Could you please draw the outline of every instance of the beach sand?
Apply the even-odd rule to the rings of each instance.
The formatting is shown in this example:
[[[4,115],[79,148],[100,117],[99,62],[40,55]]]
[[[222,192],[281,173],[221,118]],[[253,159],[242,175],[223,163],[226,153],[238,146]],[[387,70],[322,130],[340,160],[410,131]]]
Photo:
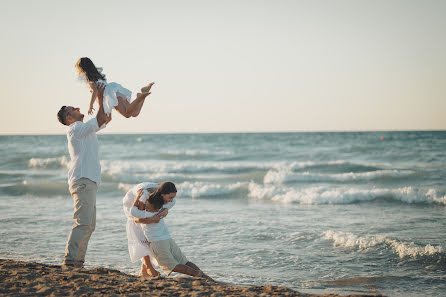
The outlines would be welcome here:
[[[340,296],[332,294],[320,295],[303,294],[284,287],[278,287],[269,285],[263,286],[234,286],[201,279],[185,277],[169,278],[144,278],[123,273],[119,271],[100,267],[92,269],[75,268],[67,270],[58,265],[50,265],[4,259],[0,259],[0,296],[122,296],[232,296]],[[377,296],[375,295],[347,295],[351,296]]]

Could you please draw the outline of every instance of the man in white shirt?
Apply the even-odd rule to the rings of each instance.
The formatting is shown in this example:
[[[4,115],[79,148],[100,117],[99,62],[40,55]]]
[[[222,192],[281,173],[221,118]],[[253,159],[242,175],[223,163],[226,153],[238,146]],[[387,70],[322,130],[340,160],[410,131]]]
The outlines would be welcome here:
[[[103,104],[103,92],[104,88],[103,86],[98,89],[98,98],[99,108],[96,117],[84,123],[83,121],[84,115],[80,113],[80,109],[70,106],[63,106],[58,113],[58,120],[68,127],[66,131],[67,135],[68,145],[71,161],[68,173],[68,179],[69,189],[74,201],[74,223],[67,241],[63,263],[64,266],[82,267],[85,260],[85,256],[89,239],[95,228],[96,210],[96,198],[97,186],[101,181],[101,169],[98,151],[98,142],[96,134],[107,123],[112,119],[104,113]]]

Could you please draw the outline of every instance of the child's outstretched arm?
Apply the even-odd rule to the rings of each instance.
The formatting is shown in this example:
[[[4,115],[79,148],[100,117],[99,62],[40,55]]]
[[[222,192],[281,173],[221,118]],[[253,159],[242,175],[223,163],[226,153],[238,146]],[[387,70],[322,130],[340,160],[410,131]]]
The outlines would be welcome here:
[[[96,84],[97,83],[91,82],[90,85],[92,95],[91,98],[89,106],[88,114],[91,115],[93,114],[93,110],[94,110],[93,106],[98,94],[98,90]]]

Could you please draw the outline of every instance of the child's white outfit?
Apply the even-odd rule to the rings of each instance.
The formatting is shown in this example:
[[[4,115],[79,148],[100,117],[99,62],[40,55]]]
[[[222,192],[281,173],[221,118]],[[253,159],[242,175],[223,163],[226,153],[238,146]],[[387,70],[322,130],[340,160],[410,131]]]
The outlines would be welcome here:
[[[118,104],[118,96],[123,98],[131,104],[131,96],[132,92],[124,87],[118,83],[114,82],[107,83],[107,80],[101,80],[101,79],[96,82],[97,85],[105,85],[103,96],[103,106],[104,112],[109,116],[111,112]],[[88,81],[85,74],[80,74],[80,80]],[[102,72],[104,68],[97,67],[98,72],[106,76]]]

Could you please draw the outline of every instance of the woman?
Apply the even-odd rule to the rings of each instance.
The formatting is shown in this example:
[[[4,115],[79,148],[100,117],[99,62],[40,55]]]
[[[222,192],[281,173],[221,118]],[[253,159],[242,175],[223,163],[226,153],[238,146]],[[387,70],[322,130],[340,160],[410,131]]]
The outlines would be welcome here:
[[[166,275],[170,275],[172,272],[176,272],[197,277],[211,278],[202,272],[198,266],[188,260],[171,237],[163,218],[167,213],[167,208],[171,208],[175,203],[175,197],[178,191],[172,182],[162,182],[155,190],[147,196],[142,192],[135,201],[130,211],[132,216],[141,219],[151,218],[155,217],[154,221],[159,221],[148,224],[142,224],[143,234],[150,244],[150,250],[161,268]],[[145,210],[139,210],[141,202],[145,204]]]
[[[147,240],[142,230],[143,224],[155,223],[159,221],[162,215],[158,215],[145,219],[134,218],[131,214],[131,209],[139,196],[146,195],[151,192],[154,192],[158,184],[150,182],[138,184],[128,191],[123,199],[123,208],[127,218],[126,229],[127,233],[129,254],[132,262],[139,260],[143,261],[142,262],[140,275],[145,276],[150,276],[154,277],[159,276],[159,272],[153,268],[150,258],[154,259]],[[140,207],[144,210],[145,206],[141,203]]]

